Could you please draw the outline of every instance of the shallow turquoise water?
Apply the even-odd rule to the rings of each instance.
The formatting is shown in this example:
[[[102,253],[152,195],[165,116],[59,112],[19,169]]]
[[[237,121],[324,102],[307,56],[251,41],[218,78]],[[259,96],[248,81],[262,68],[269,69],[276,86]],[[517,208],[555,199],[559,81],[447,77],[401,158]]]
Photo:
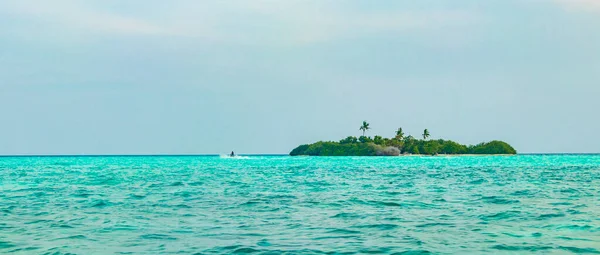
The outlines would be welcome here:
[[[204,254],[255,253],[280,254],[362,253],[403,254],[547,254],[600,253],[600,155],[569,155],[527,156],[509,157],[415,157],[365,158],[251,157],[238,159],[214,157],[0,157],[0,253],[17,254]]]

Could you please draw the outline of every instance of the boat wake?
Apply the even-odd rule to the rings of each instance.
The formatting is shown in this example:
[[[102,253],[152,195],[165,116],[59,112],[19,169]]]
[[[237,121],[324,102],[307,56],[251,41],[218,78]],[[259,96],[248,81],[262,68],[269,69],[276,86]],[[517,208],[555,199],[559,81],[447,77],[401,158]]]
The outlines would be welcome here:
[[[250,157],[246,156],[242,156],[238,155],[232,156],[226,154],[222,154],[218,156],[222,159],[250,159]]]

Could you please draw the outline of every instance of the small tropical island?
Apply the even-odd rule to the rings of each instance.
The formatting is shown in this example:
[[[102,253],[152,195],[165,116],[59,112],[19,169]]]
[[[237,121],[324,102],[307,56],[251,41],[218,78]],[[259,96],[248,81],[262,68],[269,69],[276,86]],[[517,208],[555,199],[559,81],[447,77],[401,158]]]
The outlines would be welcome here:
[[[333,141],[321,141],[311,144],[300,145],[290,152],[290,156],[388,156],[411,155],[464,155],[468,154],[483,155],[515,155],[517,152],[512,146],[505,142],[496,140],[475,145],[465,145],[449,140],[437,139],[439,140],[429,140],[430,134],[429,130],[425,129],[422,135],[423,139],[418,139],[410,135],[406,136],[401,127],[396,131],[396,135],[392,138],[384,138],[380,136],[369,137],[364,135],[370,128],[370,124],[364,120],[359,130],[363,133],[358,139],[352,135],[337,142]]]

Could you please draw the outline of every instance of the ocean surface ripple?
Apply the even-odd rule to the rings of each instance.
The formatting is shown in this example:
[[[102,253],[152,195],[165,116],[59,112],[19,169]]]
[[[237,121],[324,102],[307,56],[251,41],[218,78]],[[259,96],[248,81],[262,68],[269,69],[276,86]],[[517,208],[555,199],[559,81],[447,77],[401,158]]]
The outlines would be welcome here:
[[[343,254],[600,254],[600,155],[520,155],[503,157],[389,157],[385,158],[254,156],[239,158],[195,156],[74,157],[0,157],[0,254]]]

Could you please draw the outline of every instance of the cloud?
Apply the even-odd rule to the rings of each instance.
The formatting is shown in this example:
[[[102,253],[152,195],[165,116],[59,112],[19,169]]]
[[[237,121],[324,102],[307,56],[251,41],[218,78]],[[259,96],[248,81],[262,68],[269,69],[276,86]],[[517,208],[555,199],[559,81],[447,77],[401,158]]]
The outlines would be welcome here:
[[[8,0],[0,4],[0,8],[6,13],[30,17],[44,25],[57,30],[69,29],[78,32],[124,35],[149,35],[190,37],[219,42],[247,44],[309,44],[364,36],[382,33],[420,33],[428,31],[443,33],[468,26],[476,22],[479,16],[471,11],[451,9],[419,8],[381,8],[366,11],[362,8],[345,1],[304,1],[294,0],[278,1],[272,0],[234,1],[192,1],[184,0],[171,2],[167,5],[152,0],[135,2],[105,1],[98,2],[67,0],[44,1],[28,0]],[[117,8],[107,9],[111,4],[119,6],[128,4],[138,8],[131,8],[124,11]]]
[[[415,8],[385,8],[365,10],[359,6],[353,6],[350,1],[307,1],[289,0],[285,1],[263,0],[254,1],[217,1],[206,3],[190,2],[183,7],[179,6],[177,10],[172,10],[179,18],[173,17],[174,22],[180,22],[174,26],[185,30],[186,34],[194,36],[195,27],[202,26],[202,32],[212,31],[211,35],[215,36],[217,40],[234,41],[242,43],[265,42],[273,41],[297,44],[307,44],[347,39],[383,33],[409,34],[413,32],[420,32],[460,29],[471,25],[481,18],[478,14],[471,11],[457,9]],[[185,22],[181,22],[181,17],[188,17]]]
[[[321,15],[315,15],[308,12],[299,13],[292,16],[283,15],[278,17],[281,22],[285,22],[292,29],[289,34],[293,40],[304,42],[315,42],[332,40],[337,39],[350,39],[354,37],[359,37],[367,35],[388,34],[410,34],[411,32],[436,31],[442,28],[446,27],[450,28],[457,25],[466,25],[475,17],[470,14],[458,11],[404,11],[388,12],[366,13],[338,12],[331,10]]]
[[[565,7],[565,8],[578,10],[593,11],[600,11],[600,0],[555,0],[557,3]]]
[[[141,35],[153,35],[169,33],[167,29],[144,20],[91,9],[83,4],[83,1],[58,0],[52,1],[43,1],[25,0],[13,1],[9,0],[0,4],[3,13],[22,18],[33,18],[35,21],[40,22],[46,26],[51,25],[57,26],[61,29],[70,29],[89,32],[114,33],[118,34]]]

